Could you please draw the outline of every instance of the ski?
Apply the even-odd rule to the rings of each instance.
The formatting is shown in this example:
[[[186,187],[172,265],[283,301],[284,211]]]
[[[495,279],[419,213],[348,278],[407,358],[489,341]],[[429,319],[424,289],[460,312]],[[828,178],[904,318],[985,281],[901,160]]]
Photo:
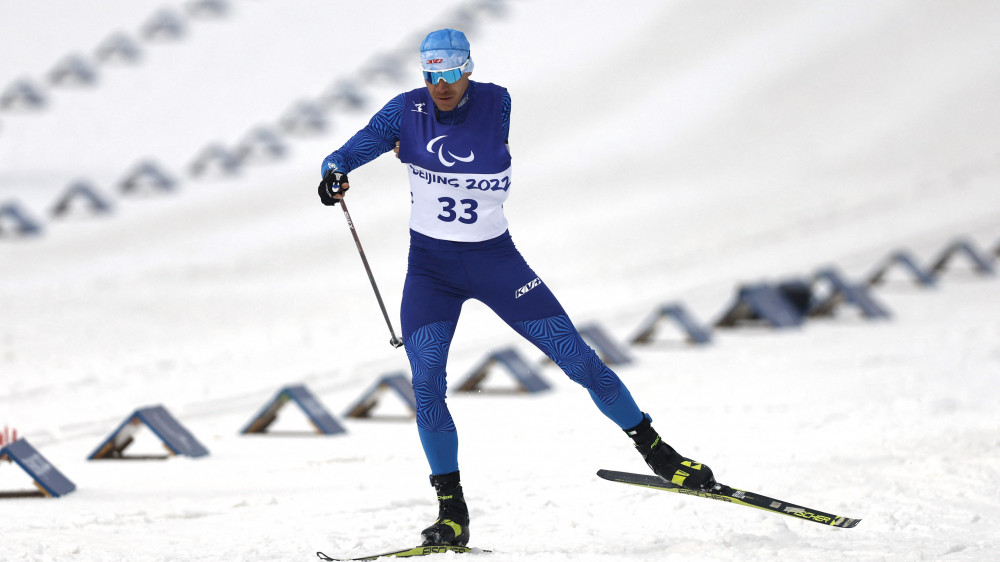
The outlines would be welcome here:
[[[322,552],[315,553],[321,560],[345,562],[350,561],[370,561],[385,557],[393,557],[402,558],[424,556],[435,554],[450,552],[463,553],[489,553],[492,551],[463,546],[441,545],[430,545],[426,546],[420,546],[372,555],[354,558],[337,558],[331,557]]]
[[[831,526],[845,528],[855,527],[861,520],[828,513],[750,492],[719,484],[709,491],[701,491],[684,488],[671,483],[657,476],[600,469],[596,475],[610,481],[682,494],[712,499],[729,503],[747,506],[782,515],[790,516]]]

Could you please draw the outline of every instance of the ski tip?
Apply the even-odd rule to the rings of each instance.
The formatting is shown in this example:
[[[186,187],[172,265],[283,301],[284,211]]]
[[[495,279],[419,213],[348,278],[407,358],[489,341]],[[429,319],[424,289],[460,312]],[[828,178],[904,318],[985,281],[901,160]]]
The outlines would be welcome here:
[[[857,519],[841,517],[837,517],[831,525],[836,527],[847,528],[853,528],[857,526],[861,521],[861,519]]]

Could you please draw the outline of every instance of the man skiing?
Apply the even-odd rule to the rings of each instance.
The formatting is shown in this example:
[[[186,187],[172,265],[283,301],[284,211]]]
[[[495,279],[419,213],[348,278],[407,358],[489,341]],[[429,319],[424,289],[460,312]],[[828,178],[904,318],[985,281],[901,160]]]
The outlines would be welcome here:
[[[652,427],[650,416],[642,412],[621,380],[583,340],[550,289],[527,264],[512,242],[502,205],[513,188],[508,140],[511,100],[506,88],[469,79],[474,67],[468,41],[462,31],[443,29],[429,33],[419,47],[424,86],[395,96],[357,134],[323,160],[319,196],[324,205],[337,205],[350,187],[347,173],[393,149],[406,167],[411,190],[410,247],[401,305],[402,339],[412,370],[412,382],[417,401],[417,431],[431,470],[430,480],[438,495],[438,519],[421,533],[424,545],[466,545],[469,540],[469,515],[459,478],[457,429],[446,404],[446,359],[463,303],[470,298],[483,302],[518,333],[540,349],[572,379],[587,389],[599,410],[627,433],[650,468],[660,477],[686,488],[705,491],[716,484],[711,468],[682,456],[664,442]]]

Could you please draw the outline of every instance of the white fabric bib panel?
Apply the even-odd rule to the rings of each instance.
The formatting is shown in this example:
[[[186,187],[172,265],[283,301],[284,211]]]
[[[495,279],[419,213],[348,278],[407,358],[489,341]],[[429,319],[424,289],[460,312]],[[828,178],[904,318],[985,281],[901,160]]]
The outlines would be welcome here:
[[[491,239],[501,235],[508,229],[508,223],[503,211],[503,203],[507,199],[511,182],[511,167],[499,173],[446,173],[430,171],[413,164],[407,164],[412,204],[409,226],[412,230],[436,239],[464,242],[477,242]]]

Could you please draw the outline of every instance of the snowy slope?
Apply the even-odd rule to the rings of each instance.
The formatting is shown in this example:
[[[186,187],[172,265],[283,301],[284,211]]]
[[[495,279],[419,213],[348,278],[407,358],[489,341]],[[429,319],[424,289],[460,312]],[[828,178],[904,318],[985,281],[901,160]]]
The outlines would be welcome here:
[[[51,107],[41,113],[0,112],[0,203],[16,200],[45,223],[41,238],[0,238],[0,424],[14,426],[79,487],[63,499],[0,499],[1,560],[307,560],[315,550],[356,555],[407,545],[434,516],[434,501],[412,422],[348,421],[348,436],[240,437],[237,432],[282,385],[304,381],[338,417],[379,375],[408,368],[403,351],[394,350],[342,216],[315,201],[319,162],[396,92],[420,83],[371,85],[365,111],[335,113],[329,134],[291,141],[291,154],[281,163],[249,167],[237,178],[190,179],[185,168],[209,142],[234,145],[253,127],[274,122],[297,100],[314,98],[340,80],[361,75],[372,57],[409,45],[475,2],[414,3],[264,2],[241,0],[219,21],[194,21],[180,43],[144,44],[142,64],[104,69],[95,89],[51,90]],[[473,42],[477,79],[506,85],[513,95],[512,145],[518,181],[507,208],[516,244],[578,323],[597,321],[623,341],[659,303],[681,301],[706,324],[723,312],[739,284],[806,276],[828,263],[859,279],[893,250],[906,247],[925,263],[960,235],[987,249],[1000,242],[1000,45],[1000,6],[990,2],[637,2],[627,11],[599,2],[509,0],[502,13],[482,12]],[[667,343],[632,350],[637,362],[618,371],[666,439],[683,452],[711,464],[722,481],[865,520],[853,530],[832,529],[736,507],[617,486],[595,478],[595,469],[645,470],[626,438],[594,409],[585,393],[550,366],[543,371],[555,390],[535,397],[483,392],[450,400],[462,439],[461,462],[475,545],[495,549],[489,560],[995,559],[1000,541],[1000,429],[994,407],[1000,397],[1000,284],[959,263],[937,289],[921,289],[897,277],[874,293],[894,314],[891,321],[867,322],[850,313],[787,332],[750,329],[717,333],[714,345],[698,349]],[[88,53],[116,29],[134,34],[161,7],[184,14],[186,2],[103,2],[98,10],[73,2],[22,3],[0,0],[0,89],[22,76],[40,80],[65,53]],[[387,155],[352,174],[351,211],[396,328],[407,245],[405,176]],[[208,458],[116,463],[84,459],[136,407],[162,403],[212,451]],[[491,349],[513,345],[531,358],[538,355],[478,303],[468,303],[452,349],[450,374],[456,382]],[[45,218],[54,199],[77,177],[90,180],[116,203],[111,217]],[[141,158],[154,158],[183,181],[174,194],[133,198],[119,196],[116,184]],[[0,489],[30,485],[16,467],[0,465]],[[277,422],[282,430],[304,429],[302,416],[291,410]],[[147,434],[135,447],[154,451],[159,445]]]

